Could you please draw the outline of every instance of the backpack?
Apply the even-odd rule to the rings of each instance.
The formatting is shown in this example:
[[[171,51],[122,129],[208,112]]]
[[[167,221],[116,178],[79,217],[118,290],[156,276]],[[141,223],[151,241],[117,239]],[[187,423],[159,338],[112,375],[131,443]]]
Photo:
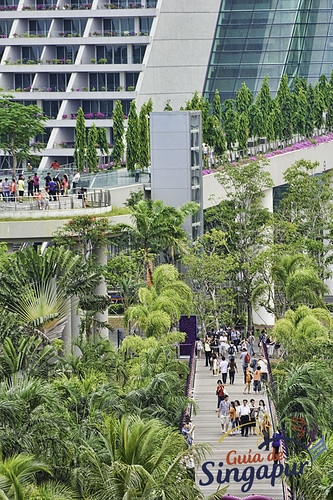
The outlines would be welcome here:
[[[228,353],[229,355],[233,355],[235,351],[234,347],[232,346],[231,345],[228,349]]]
[[[247,365],[249,363],[251,359],[249,353],[246,353],[245,359],[244,360]]]

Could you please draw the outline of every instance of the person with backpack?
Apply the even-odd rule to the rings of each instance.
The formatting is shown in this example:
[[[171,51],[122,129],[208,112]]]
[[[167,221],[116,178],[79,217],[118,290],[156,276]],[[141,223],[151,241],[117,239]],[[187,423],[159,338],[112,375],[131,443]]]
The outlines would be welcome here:
[[[235,358],[232,356],[228,364],[229,378],[230,384],[234,384],[235,375],[235,371],[237,371],[238,374],[237,364],[236,366]]]
[[[230,362],[231,358],[234,358],[235,356],[236,350],[232,342],[231,343],[229,346],[227,351],[229,356],[229,360]]]

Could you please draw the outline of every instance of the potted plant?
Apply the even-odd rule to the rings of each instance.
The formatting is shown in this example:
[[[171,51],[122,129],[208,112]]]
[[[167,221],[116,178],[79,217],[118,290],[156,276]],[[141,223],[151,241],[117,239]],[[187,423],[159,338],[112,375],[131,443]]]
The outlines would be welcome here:
[[[72,64],[72,60],[70,59],[66,59],[65,62],[67,64]]]
[[[90,62],[93,64],[97,63],[96,62],[96,59],[94,58],[92,58]]]
[[[106,58],[102,58],[97,61],[101,64],[106,64],[107,63],[107,59]]]

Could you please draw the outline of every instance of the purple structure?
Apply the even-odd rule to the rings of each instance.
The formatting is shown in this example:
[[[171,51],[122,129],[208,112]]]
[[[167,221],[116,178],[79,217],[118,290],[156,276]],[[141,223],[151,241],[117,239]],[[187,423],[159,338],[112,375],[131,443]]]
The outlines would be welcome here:
[[[270,497],[265,497],[261,495],[253,495],[246,497],[242,499],[238,497],[227,495],[222,497],[222,500],[274,500]]]
[[[187,316],[181,316],[179,323],[179,331],[187,333],[184,343],[180,344],[180,355],[189,356],[191,355],[196,340],[197,334],[197,317],[194,315],[189,317]]]

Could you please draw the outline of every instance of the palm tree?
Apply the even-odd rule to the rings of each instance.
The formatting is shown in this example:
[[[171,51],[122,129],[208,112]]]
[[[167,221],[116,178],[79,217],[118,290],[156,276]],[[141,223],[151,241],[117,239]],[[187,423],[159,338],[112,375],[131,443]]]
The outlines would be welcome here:
[[[61,337],[70,309],[69,297],[78,296],[83,300],[99,282],[99,273],[89,270],[82,256],[75,254],[64,247],[49,247],[42,253],[40,249],[36,251],[32,246],[22,252],[17,252],[11,256],[5,269],[0,269],[0,279],[2,284],[0,292],[0,304],[5,311],[14,313],[24,329],[40,335],[49,341]]]
[[[49,362],[56,356],[57,352],[55,348],[51,345],[42,346],[42,339],[31,336],[32,337],[22,337],[16,350],[10,338],[9,337],[5,338],[2,347],[3,354],[0,357],[0,368],[4,376],[9,382],[13,376],[13,383],[17,384],[17,375],[20,373],[25,376],[30,376],[42,375],[48,372],[48,368],[50,368]]]
[[[186,233],[181,226],[186,218],[196,212],[199,208],[197,204],[193,202],[188,203],[179,208],[175,208],[164,204],[162,201],[140,200],[137,204],[129,206],[133,225],[125,228],[129,234],[134,244],[143,248],[145,263],[147,267],[147,274],[148,284],[150,284],[152,271],[151,257],[151,253],[158,253],[165,249],[170,248],[172,261],[174,263],[174,249],[185,251]]]
[[[27,488],[26,493],[27,500],[75,500],[80,498],[79,493],[75,492],[69,487],[63,484],[56,482],[49,481],[40,485],[31,485]]]
[[[269,282],[258,284],[252,295],[252,299],[253,303],[263,305],[262,301],[263,297],[265,301],[265,306],[269,311],[274,313],[277,318],[282,318],[288,308],[294,308],[301,304],[310,305],[316,307],[324,307],[323,296],[328,292],[328,288],[320,278],[307,257],[302,254],[297,254],[293,255],[283,255],[278,257],[272,265],[270,269],[270,273]]]
[[[140,303],[136,305],[131,306],[126,310],[124,319],[125,323],[135,320],[147,336],[153,336],[160,337],[168,332],[172,326],[179,320],[182,314],[189,314],[192,300],[192,294],[190,289],[187,284],[179,279],[179,274],[176,268],[169,264],[163,264],[155,269],[152,275],[152,282],[153,286],[140,288],[138,294]]]
[[[319,308],[310,309],[308,306],[302,305],[294,311],[290,309],[285,313],[284,317],[276,322],[273,329],[273,333],[276,339],[281,342],[290,355],[295,354],[301,350],[306,350],[308,345],[324,340],[328,340],[328,333],[332,326],[333,322],[330,313],[327,309]]]
[[[184,452],[184,440],[177,430],[165,427],[157,420],[144,421],[137,417],[126,417],[119,421],[108,417],[100,434],[100,452],[88,447],[84,448],[82,463],[79,474],[88,491],[95,500],[143,499],[158,500],[162,498],[172,500],[177,497],[184,499],[197,499],[202,497],[194,482],[186,477],[186,471],[182,468],[180,460]]]
[[[49,467],[44,462],[36,460],[32,455],[18,454],[20,455],[12,456],[0,461],[0,489],[6,496],[9,500],[25,500],[24,488],[32,482],[34,482],[36,474],[42,471],[47,474],[51,474]]]

